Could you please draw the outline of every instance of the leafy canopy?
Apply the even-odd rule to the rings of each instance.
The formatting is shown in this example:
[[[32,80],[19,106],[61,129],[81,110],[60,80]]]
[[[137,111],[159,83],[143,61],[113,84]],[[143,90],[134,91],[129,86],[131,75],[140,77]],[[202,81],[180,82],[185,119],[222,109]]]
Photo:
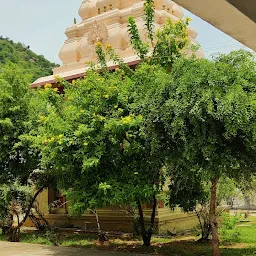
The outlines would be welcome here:
[[[217,57],[214,61],[182,58],[176,61],[167,81],[163,83],[150,83],[146,74],[140,74],[140,83],[135,92],[135,112],[144,115],[145,131],[148,137],[155,137],[160,140],[159,147],[162,153],[166,155],[168,168],[173,179],[171,186],[176,192],[180,190],[180,195],[174,203],[180,200],[191,206],[196,203],[196,195],[200,195],[200,182],[207,182],[215,177],[225,176],[240,179],[247,175],[250,176],[255,170],[255,150],[256,128],[255,123],[256,107],[255,103],[256,95],[255,90],[256,78],[254,56],[248,52],[239,51]],[[150,64],[147,68],[149,75],[153,68]],[[175,198],[172,193],[171,199]],[[198,182],[192,184],[193,180]],[[183,196],[187,194],[187,199]]]
[[[34,168],[34,161],[30,151],[25,147],[19,145],[20,139],[19,137],[25,132],[27,128],[26,123],[28,120],[29,82],[29,76],[24,75],[24,71],[13,64],[5,66],[0,74],[0,149],[1,147],[0,156],[0,183],[7,183],[18,177],[22,180],[27,177],[27,172]]]
[[[58,177],[58,183],[59,187],[66,190],[67,194],[73,201],[73,210],[81,213],[88,208],[93,208],[109,204],[118,205],[128,202],[135,202],[137,197],[144,202],[154,193],[158,193],[161,188],[160,174],[162,163],[158,152],[152,147],[153,143],[150,138],[146,138],[144,132],[139,128],[144,118],[131,112],[130,105],[132,100],[129,96],[129,92],[133,83],[132,79],[124,76],[123,70],[116,70],[116,73],[106,73],[102,75],[92,71],[87,74],[86,78],[70,84],[65,84],[65,95],[57,94],[48,84],[44,90],[40,90],[35,101],[47,101],[47,111],[42,111],[38,119],[39,124],[38,131],[29,133],[33,144],[42,150],[42,164],[43,168],[52,170]]]

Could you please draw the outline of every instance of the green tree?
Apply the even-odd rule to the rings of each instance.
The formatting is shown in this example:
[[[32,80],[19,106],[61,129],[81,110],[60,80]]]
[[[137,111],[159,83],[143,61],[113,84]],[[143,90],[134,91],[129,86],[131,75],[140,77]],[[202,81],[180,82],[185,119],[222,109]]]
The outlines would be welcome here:
[[[138,92],[144,92],[137,95],[139,113],[143,115],[149,136],[162,137],[165,142],[162,153],[165,150],[171,170],[187,177],[187,170],[194,170],[203,173],[204,179],[208,179],[211,183],[210,218],[213,237],[213,247],[214,255],[219,255],[218,242],[218,225],[216,217],[217,184],[222,175],[233,178],[241,178],[255,171],[255,134],[256,101],[255,84],[256,78],[254,57],[250,53],[239,51],[225,55],[221,55],[212,62],[207,60],[189,59],[181,59],[176,61],[170,74],[169,82],[164,85],[149,89],[148,84],[141,83]],[[145,101],[142,106],[140,101]],[[141,81],[145,79],[142,75]]]
[[[141,234],[145,245],[150,245],[151,237],[153,232],[157,203],[157,197],[161,191],[165,181],[164,156],[159,149],[159,139],[146,136],[142,128],[143,116],[139,114],[135,114],[133,104],[137,95],[133,94],[134,88],[147,80],[148,86],[166,83],[169,77],[160,65],[171,67],[175,59],[181,56],[181,51],[188,45],[187,28],[189,20],[178,22],[174,25],[169,19],[165,27],[154,34],[154,1],[149,0],[145,2],[145,27],[148,32],[149,42],[142,42],[134,18],[129,18],[129,31],[133,48],[141,58],[142,62],[147,61],[150,54],[151,48],[155,46],[150,63],[155,72],[147,73],[149,69],[142,65],[134,72],[129,69],[110,46],[103,47],[100,42],[96,43],[96,48],[101,74],[97,73],[94,67],[84,80],[80,80],[72,84],[64,83],[65,95],[57,94],[50,85],[45,85],[45,90],[39,91],[34,102],[47,102],[46,108],[38,107],[38,127],[30,133],[33,143],[42,153],[41,165],[43,169],[48,169],[58,177],[58,187],[64,189],[67,195],[72,201],[72,211],[82,213],[87,209],[108,205],[121,205],[129,202],[138,207]],[[147,228],[142,207],[143,203],[152,203],[152,213],[149,227]],[[111,59],[121,67],[114,73],[107,72],[106,58]],[[167,52],[161,51],[161,44],[168,44]],[[147,75],[146,80],[141,81],[141,72],[144,79]],[[170,57],[166,58],[169,53]]]
[[[37,184],[41,186],[34,196],[31,191],[27,186],[32,184],[36,185],[42,175],[35,171],[38,167],[38,163],[39,157],[38,152],[29,149],[27,142],[23,143],[25,135],[29,128],[29,109],[28,105],[30,96],[29,89],[29,81],[32,76],[25,75],[22,69],[13,64],[7,64],[2,70],[0,74],[0,187],[0,197],[1,195],[0,212],[1,219],[7,226],[5,229],[10,241],[19,241],[19,230],[26,220],[29,214],[37,195],[41,192],[43,188],[42,184]],[[25,214],[23,219],[18,225],[14,225],[14,218],[20,214]],[[18,212],[14,209],[20,209]]]
[[[210,189],[211,185],[206,177],[204,177],[204,171],[200,169],[200,171],[192,169],[188,170],[183,168],[181,172],[180,168],[178,173],[171,170],[172,176],[168,194],[169,198],[170,206],[173,207],[179,206],[186,212],[190,212],[195,211],[200,225],[201,231],[201,237],[199,241],[204,242],[208,241],[211,233],[211,226],[209,214],[210,204]],[[220,217],[222,213],[226,210],[226,205],[223,204],[224,202],[232,206],[233,199],[238,195],[238,189],[239,185],[233,180],[224,176],[220,178],[217,190],[217,207],[216,216]]]
[[[238,196],[238,192],[239,184],[237,184],[236,180],[235,180],[224,176],[220,178],[217,193],[217,205],[221,205],[223,203],[232,207],[233,205],[233,201],[236,196]],[[242,181],[243,180],[240,180],[240,184]]]
[[[17,230],[18,234],[15,234],[15,236],[10,236],[10,228],[13,224],[15,218],[18,226],[20,223],[20,216],[25,213],[27,207],[26,202],[28,202],[32,195],[32,188],[28,186],[22,186],[19,182],[15,181],[16,182],[10,182],[6,184],[2,184],[0,187],[0,217],[2,229],[2,235],[9,235],[10,241],[18,241],[19,239],[19,229]]]
[[[116,70],[116,72],[100,74],[94,71],[88,72],[86,78],[70,84],[65,83],[65,95],[58,94],[47,84],[45,89],[38,92],[36,101],[47,102],[47,109],[38,109],[38,130],[30,132],[30,137],[33,142],[42,152],[42,168],[51,170],[58,178],[58,187],[65,190],[67,196],[72,203],[72,211],[81,214],[86,210],[109,205],[118,206],[128,203],[137,206],[140,216],[141,231],[145,245],[149,245],[153,230],[157,204],[157,196],[161,192],[164,181],[164,173],[162,169],[162,160],[160,152],[154,146],[154,141],[146,137],[140,127],[143,117],[135,114],[130,110],[131,99],[129,97],[129,92],[133,83],[129,77],[125,77],[123,70]],[[152,203],[152,215],[148,229],[144,219],[143,203]]]
[[[28,94],[30,76],[24,74],[23,70],[14,65],[7,65],[0,74],[0,132],[1,139],[0,142],[0,167],[1,171],[0,180],[4,184],[10,173],[14,175],[22,172],[21,169],[29,169],[31,162],[29,161],[24,161],[30,156],[21,148],[16,147],[16,145],[19,141],[19,137],[23,132],[25,128],[25,122],[27,122],[29,93]],[[24,176],[27,176],[25,172]]]

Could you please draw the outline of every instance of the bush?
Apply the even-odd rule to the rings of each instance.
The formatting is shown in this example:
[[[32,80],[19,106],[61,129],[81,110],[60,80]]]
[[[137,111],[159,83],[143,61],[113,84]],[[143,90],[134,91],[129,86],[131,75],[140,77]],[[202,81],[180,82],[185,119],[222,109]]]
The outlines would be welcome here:
[[[238,242],[239,239],[241,234],[240,233],[237,226],[241,219],[241,215],[236,214],[238,215],[231,216],[231,215],[227,213],[223,213],[221,217],[221,225],[219,230],[221,237],[222,241],[227,242]]]

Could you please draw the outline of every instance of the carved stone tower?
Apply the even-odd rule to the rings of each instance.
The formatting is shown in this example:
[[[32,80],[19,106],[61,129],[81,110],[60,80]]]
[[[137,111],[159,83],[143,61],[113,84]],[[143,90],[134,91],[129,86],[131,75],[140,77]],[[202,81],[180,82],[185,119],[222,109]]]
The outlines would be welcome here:
[[[143,0],[84,0],[79,10],[79,15],[82,21],[67,28],[65,34],[68,37],[60,51],[59,57],[63,64],[63,66],[54,69],[54,74],[59,74],[84,68],[87,61],[95,61],[96,57],[95,52],[95,44],[98,40],[103,43],[112,45],[120,56],[128,63],[137,59],[129,43],[129,37],[127,31],[128,16],[132,16],[136,19],[142,38],[145,37],[143,30]],[[155,6],[156,10],[155,15],[156,24],[155,25],[156,29],[163,25],[168,17],[175,21],[183,17],[183,13],[182,8],[170,0],[155,0]],[[196,43],[197,32],[193,29],[189,27],[189,38],[192,43]],[[203,52],[201,50],[197,52],[199,56],[203,56]]]

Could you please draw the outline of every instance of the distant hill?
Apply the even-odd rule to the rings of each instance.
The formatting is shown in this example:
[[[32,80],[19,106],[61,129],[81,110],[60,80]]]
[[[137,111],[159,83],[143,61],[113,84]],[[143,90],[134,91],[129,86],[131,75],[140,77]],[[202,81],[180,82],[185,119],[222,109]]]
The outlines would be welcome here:
[[[42,55],[38,55],[29,49],[31,48],[21,43],[15,43],[11,40],[0,35],[0,68],[7,63],[10,62],[17,64],[24,69],[29,73],[33,75],[31,82],[42,76],[47,76],[52,74],[52,69],[57,66],[55,63],[52,63],[46,59]]]

